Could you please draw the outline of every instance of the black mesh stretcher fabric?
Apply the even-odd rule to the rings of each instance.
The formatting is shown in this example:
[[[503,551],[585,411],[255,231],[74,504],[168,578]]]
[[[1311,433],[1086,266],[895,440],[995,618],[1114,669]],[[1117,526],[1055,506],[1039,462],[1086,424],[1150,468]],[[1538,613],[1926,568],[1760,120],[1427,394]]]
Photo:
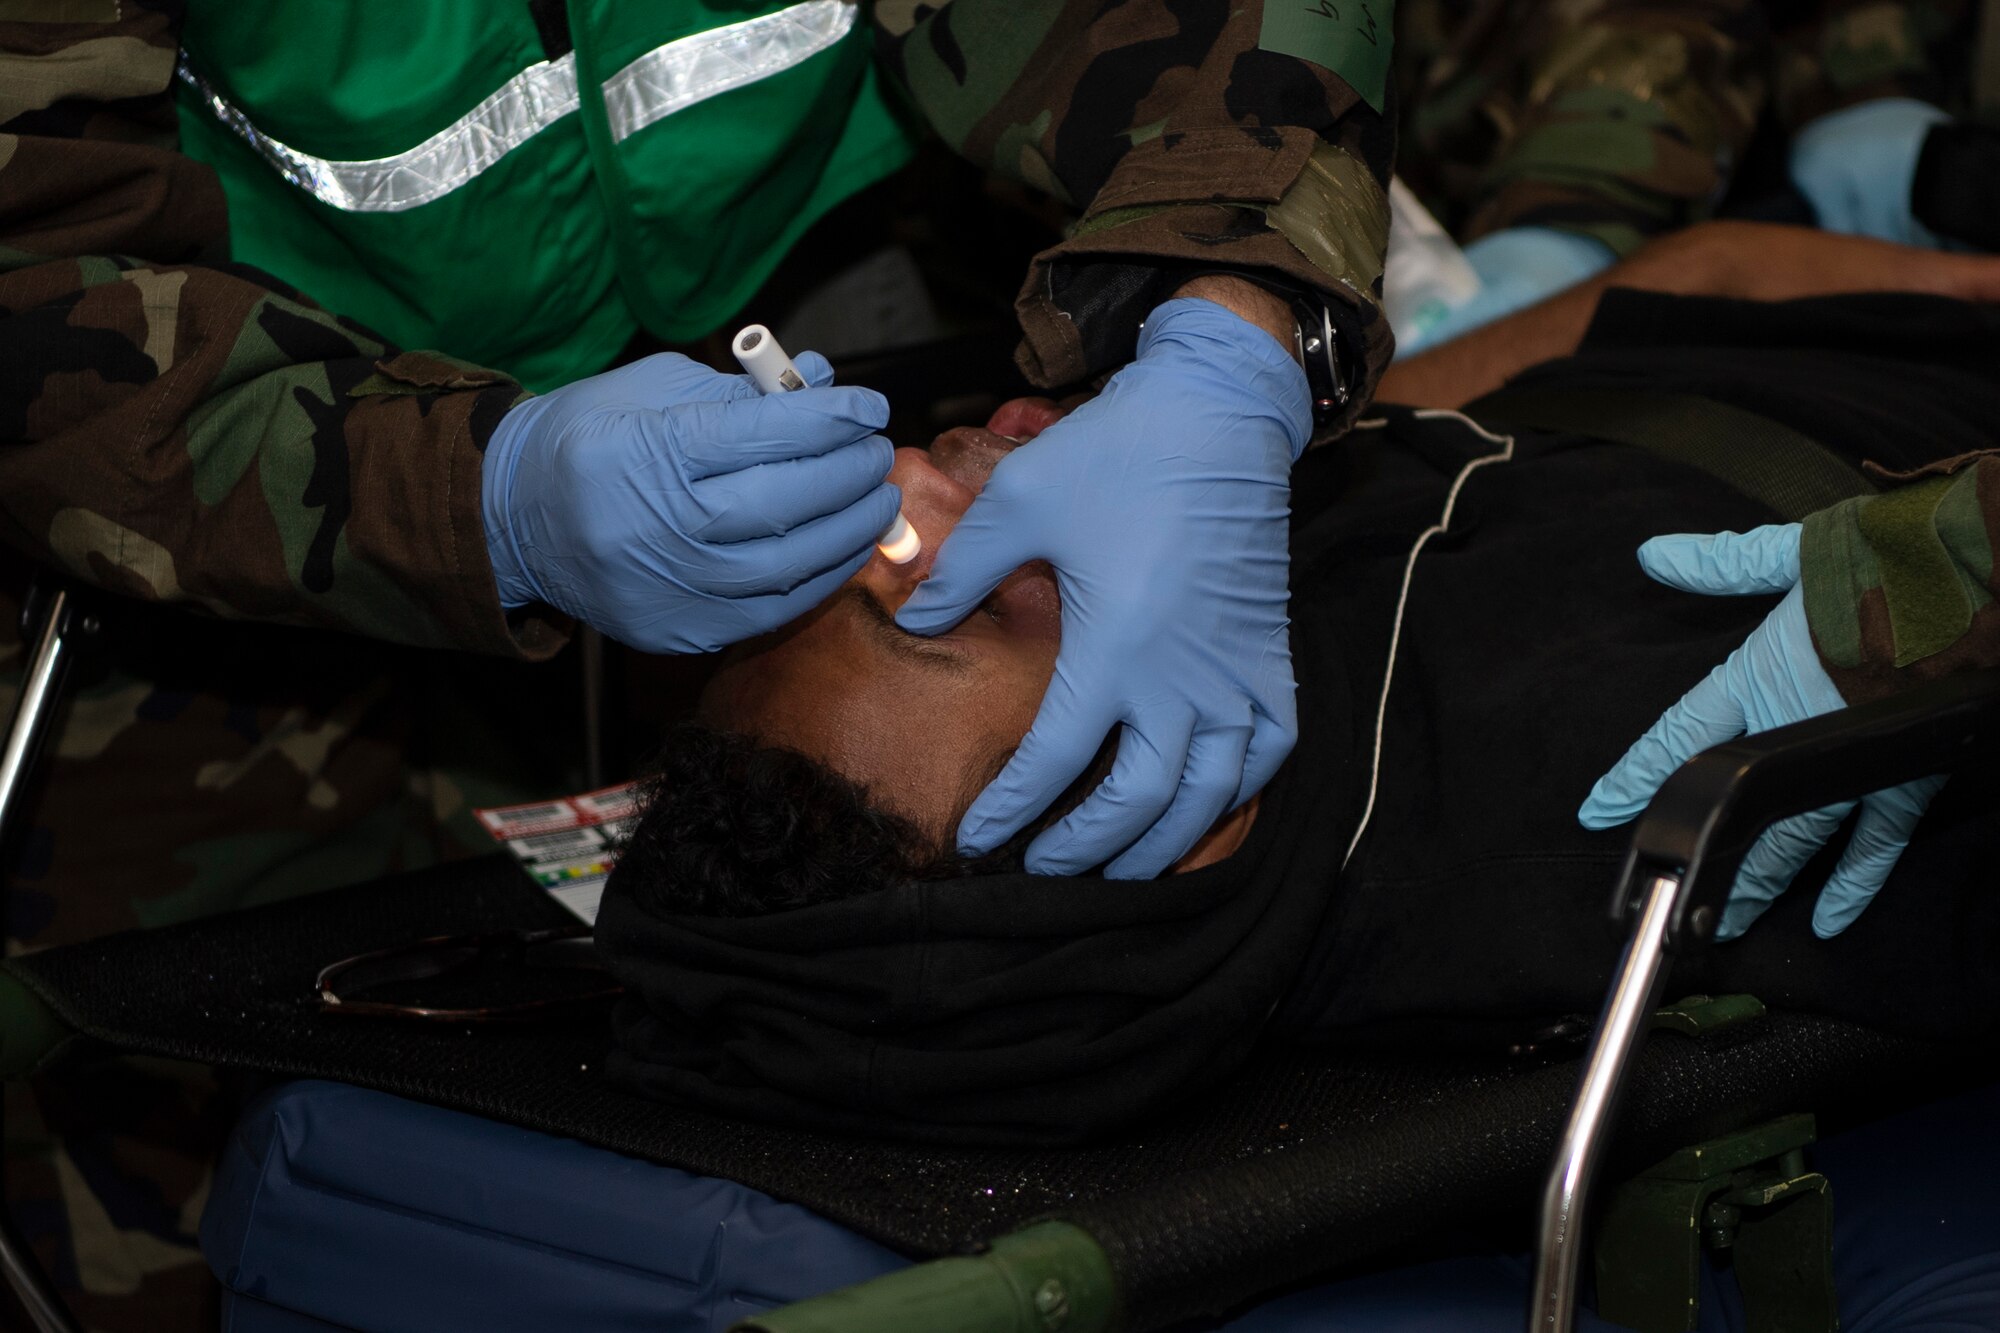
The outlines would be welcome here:
[[[1131,1327],[1148,1328],[1230,1305],[1333,1265],[1366,1260],[1442,1227],[1505,1211],[1524,1218],[1566,1109],[1576,1070],[1573,1060],[1439,1064],[1293,1050],[1261,1056],[1224,1091],[1144,1129],[1078,1149],[939,1149],[774,1128],[643,1100],[608,1085],[600,1075],[609,1037],[603,1009],[552,1025],[460,1027],[320,1014],[312,981],[327,962],[435,935],[567,925],[570,918],[499,855],[155,932],[133,933],[10,960],[5,965],[85,1035],[127,1050],[287,1076],[330,1078],[500,1120],[744,1184],[797,1203],[911,1255],[939,1255],[1051,1213],[1082,1222],[1106,1246],[1130,1299]],[[1829,1098],[1879,1090],[1949,1062],[1951,1051],[1828,1020],[1776,1014],[1711,1043],[1663,1034],[1647,1047],[1617,1141],[1621,1158],[1636,1163],[1749,1117],[1825,1107]]]

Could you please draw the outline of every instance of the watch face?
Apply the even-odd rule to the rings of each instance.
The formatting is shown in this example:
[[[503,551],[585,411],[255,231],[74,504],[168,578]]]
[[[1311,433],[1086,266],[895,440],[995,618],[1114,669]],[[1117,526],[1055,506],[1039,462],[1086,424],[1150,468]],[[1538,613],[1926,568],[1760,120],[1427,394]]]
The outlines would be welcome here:
[[[1349,394],[1340,369],[1339,347],[1330,311],[1323,302],[1302,299],[1293,306],[1299,329],[1299,353],[1307,377],[1316,416],[1330,415],[1346,404]]]

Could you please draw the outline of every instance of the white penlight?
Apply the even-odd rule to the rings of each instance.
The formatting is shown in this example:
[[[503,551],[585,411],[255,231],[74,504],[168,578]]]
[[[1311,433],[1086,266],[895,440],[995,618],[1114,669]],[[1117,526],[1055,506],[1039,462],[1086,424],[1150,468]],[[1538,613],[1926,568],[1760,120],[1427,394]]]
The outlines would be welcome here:
[[[763,393],[789,392],[805,388],[807,384],[783,348],[764,325],[753,324],[741,330],[732,341],[732,353]],[[921,539],[905,515],[899,512],[876,546],[885,558],[898,565],[907,564],[922,552]]]
[[[896,564],[907,564],[918,556],[922,549],[921,540],[914,528],[900,511],[894,522],[878,544],[878,551],[887,559]]]
[[[806,383],[783,348],[762,324],[753,324],[740,331],[732,345],[734,356],[765,394],[794,391],[806,387]]]

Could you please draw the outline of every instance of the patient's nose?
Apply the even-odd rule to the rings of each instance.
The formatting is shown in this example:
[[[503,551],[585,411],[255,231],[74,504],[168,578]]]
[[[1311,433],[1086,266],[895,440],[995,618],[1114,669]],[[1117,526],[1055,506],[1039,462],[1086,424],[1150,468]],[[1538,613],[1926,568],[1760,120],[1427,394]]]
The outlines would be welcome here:
[[[911,448],[899,448],[888,479],[902,489],[901,509],[921,539],[923,549],[916,559],[899,566],[877,553],[863,569],[860,576],[891,606],[899,605],[913,587],[929,574],[940,546],[973,501],[974,491],[933,467],[927,451]]]

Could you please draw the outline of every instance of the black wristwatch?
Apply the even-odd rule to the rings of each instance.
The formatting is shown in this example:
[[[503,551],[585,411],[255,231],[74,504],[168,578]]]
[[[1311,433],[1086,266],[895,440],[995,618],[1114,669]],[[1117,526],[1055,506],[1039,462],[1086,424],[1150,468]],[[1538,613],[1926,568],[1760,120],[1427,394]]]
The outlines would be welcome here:
[[[1339,414],[1348,404],[1350,392],[1341,361],[1340,345],[1329,306],[1315,295],[1293,295],[1291,303],[1295,321],[1295,350],[1306,374],[1316,422],[1323,422]]]
[[[1242,279],[1285,300],[1294,316],[1294,352],[1306,374],[1315,425],[1323,424],[1339,415],[1350,401],[1351,389],[1345,366],[1364,364],[1365,358],[1358,348],[1350,348],[1343,357],[1343,332],[1331,306],[1319,293],[1265,271],[1217,268],[1200,268],[1174,274],[1174,285],[1178,287],[1199,276],[1218,276]]]

